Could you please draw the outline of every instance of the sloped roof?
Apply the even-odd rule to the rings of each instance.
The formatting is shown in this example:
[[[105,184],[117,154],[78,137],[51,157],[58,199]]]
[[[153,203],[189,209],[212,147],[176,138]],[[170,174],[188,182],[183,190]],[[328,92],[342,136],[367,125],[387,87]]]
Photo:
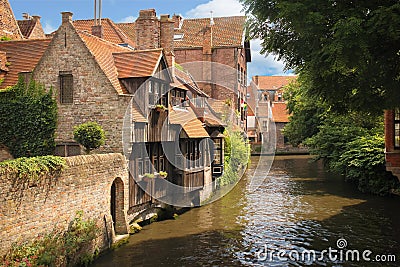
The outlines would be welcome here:
[[[31,35],[35,29],[35,27],[38,27],[36,33],[38,33],[43,36],[36,36],[36,38],[46,38],[46,36],[41,25],[40,20],[32,18],[33,19],[18,20],[17,22],[21,32],[24,37],[24,38],[28,39],[31,38]]]
[[[50,43],[51,39],[41,39],[39,40],[29,40],[7,41],[0,42],[0,51],[5,52],[6,54],[7,63],[4,63],[8,70],[7,72],[3,72],[0,74],[0,78],[4,78],[3,84],[1,82],[0,88],[3,89],[9,86],[12,86],[16,84],[18,80],[18,74],[21,72],[31,72],[35,67]]]
[[[253,82],[255,82],[259,89],[268,90],[277,90],[287,85],[293,80],[297,78],[297,76],[254,76],[253,78]]]
[[[214,112],[221,114],[225,113],[229,108],[225,103],[225,101],[221,100],[212,99],[211,101],[208,101],[209,106],[211,107]]]
[[[286,109],[287,106],[285,102],[273,102],[272,105],[271,110],[272,108],[272,113],[273,121],[276,122],[282,122],[286,123],[289,122],[289,115],[287,110]]]
[[[132,112],[133,120],[136,122],[148,122],[147,118],[144,116],[140,110],[140,108],[136,102],[134,101],[132,101]]]
[[[161,60],[163,55],[162,49],[155,49],[153,50],[141,50],[118,53],[113,54],[115,65],[118,71],[118,78],[143,77],[150,77],[154,75]]]
[[[106,40],[115,44],[121,44],[126,43],[130,45],[131,47],[135,47],[135,39],[131,39],[110,19],[107,18],[101,19],[101,23],[103,30],[103,38]],[[92,33],[92,27],[94,24],[94,19],[90,19],[86,20],[77,20],[73,21],[73,24],[76,29],[81,31],[85,31],[88,33]]]
[[[79,35],[86,45],[89,50],[92,54],[97,62],[116,90],[120,94],[124,94],[129,93],[120,82],[118,79],[118,74],[117,69],[114,63],[113,53],[123,52],[127,52],[131,51],[131,50],[112,43],[92,35],[86,32],[82,31],[77,31]]]
[[[169,118],[171,124],[176,124],[181,125],[183,129],[189,138],[204,138],[209,137],[208,133],[207,132],[204,128],[202,123],[200,121],[196,116],[194,112],[191,108],[187,108],[183,109],[179,108],[170,108],[169,110],[169,114],[168,118]]]
[[[229,17],[220,17],[214,18],[213,32],[213,40],[212,47],[237,46],[243,46],[243,40],[246,17],[244,16],[231,16]],[[180,29],[175,29],[175,34],[183,34],[183,38],[180,40],[174,40],[175,48],[202,47],[203,45],[203,33],[205,26],[210,25],[210,18],[197,18],[193,19],[184,19]]]
[[[133,42],[136,42],[136,36],[135,23],[133,22],[129,23],[119,23],[115,24],[119,27],[119,29],[123,31],[126,36],[130,38]]]

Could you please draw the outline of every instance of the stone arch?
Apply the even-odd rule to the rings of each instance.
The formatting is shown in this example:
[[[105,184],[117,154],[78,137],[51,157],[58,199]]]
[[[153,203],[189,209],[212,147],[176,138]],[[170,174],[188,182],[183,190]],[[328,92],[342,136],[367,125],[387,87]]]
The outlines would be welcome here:
[[[124,184],[121,178],[117,177],[113,182],[111,186],[111,190],[110,211],[114,227],[115,233],[118,234],[125,234],[129,231],[127,231],[127,227],[124,209],[125,204],[124,193]]]

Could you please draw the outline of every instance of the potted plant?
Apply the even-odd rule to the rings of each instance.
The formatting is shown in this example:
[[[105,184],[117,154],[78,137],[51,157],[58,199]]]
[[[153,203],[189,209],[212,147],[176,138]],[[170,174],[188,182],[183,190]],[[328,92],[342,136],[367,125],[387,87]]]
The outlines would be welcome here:
[[[152,179],[156,178],[155,177],[155,175],[151,173],[146,173],[141,177],[143,177],[143,181],[148,182]]]
[[[160,104],[157,104],[155,107],[156,111],[159,112],[164,111],[166,109],[164,105]]]
[[[159,174],[159,178],[165,179],[167,177],[168,173],[164,171],[160,171]]]

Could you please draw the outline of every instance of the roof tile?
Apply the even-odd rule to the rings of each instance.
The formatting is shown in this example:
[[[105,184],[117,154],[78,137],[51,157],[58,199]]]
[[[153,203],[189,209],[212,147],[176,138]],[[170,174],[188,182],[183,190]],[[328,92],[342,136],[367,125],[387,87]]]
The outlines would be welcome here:
[[[118,71],[118,78],[143,77],[150,77],[154,75],[157,69],[159,63],[162,57],[162,49],[154,49],[156,50],[129,51],[131,52],[115,53],[113,54],[115,65]]]
[[[287,85],[293,80],[297,78],[298,77],[293,75],[291,76],[254,76],[253,78],[253,82],[255,82],[259,89],[266,90],[277,90]]]
[[[111,20],[107,18],[105,18],[101,20],[103,29],[103,38],[108,41],[117,44],[128,43],[131,47],[135,47],[135,39],[132,39],[128,36]],[[73,21],[73,24],[76,29],[81,31],[85,31],[88,33],[92,33],[92,27],[94,24],[94,19],[90,19],[86,20],[77,20]]]
[[[202,123],[200,121],[196,116],[194,112],[191,108],[187,108],[183,109],[179,108],[170,108],[169,111],[169,119],[171,124],[177,124],[181,125],[183,129],[190,139],[191,138],[204,138],[209,137],[208,133],[207,132],[204,128]]]
[[[0,77],[5,79],[2,84],[1,82],[0,88],[3,89],[9,86],[12,86],[16,84],[18,80],[18,74],[21,72],[31,72],[35,67],[50,43],[51,39],[41,39],[39,40],[28,40],[10,41],[6,41],[0,42],[0,51],[4,52],[6,53],[7,63],[4,63],[8,70],[7,72],[1,72]]]
[[[272,113],[273,121],[276,122],[282,122],[286,123],[289,122],[289,115],[287,110],[287,106],[285,102],[273,102],[272,105]]]
[[[228,17],[220,17],[214,18],[213,33],[213,40],[212,47],[235,46],[242,46],[243,42],[243,37],[244,29],[246,18],[245,16],[232,16]],[[203,31],[205,27],[210,24],[210,18],[198,18],[194,19],[187,19],[183,20],[182,28],[175,30],[175,34],[183,34],[183,38],[174,42],[176,48],[201,47],[203,46]]]

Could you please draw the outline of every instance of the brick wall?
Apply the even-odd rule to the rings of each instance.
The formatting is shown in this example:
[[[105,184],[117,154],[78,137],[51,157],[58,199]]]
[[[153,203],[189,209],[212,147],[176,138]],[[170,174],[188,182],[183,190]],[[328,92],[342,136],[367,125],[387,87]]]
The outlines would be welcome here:
[[[82,123],[89,121],[96,121],[102,126],[106,133],[106,143],[99,149],[103,152],[122,152],[122,134],[123,118],[129,102],[131,98],[126,96],[120,96],[116,91],[79,36],[76,32],[71,23],[63,23],[61,27],[56,34],[34,71],[34,79],[43,84],[48,88],[53,87],[54,92],[58,103],[58,123],[56,133],[56,142],[69,142],[73,141],[73,127]],[[70,72],[73,77],[73,104],[61,104],[59,92],[60,85],[59,76],[60,71]]]
[[[159,21],[156,15],[156,11],[153,9],[146,10],[140,10],[139,15],[135,23],[136,37],[136,49],[140,50],[156,48],[160,48],[160,32]]]
[[[0,36],[5,36],[9,37],[13,39],[22,39],[22,35],[20,31],[12,10],[8,0],[1,0],[0,3]]]
[[[48,178],[41,178],[40,183],[19,182],[17,187],[14,180],[6,177],[0,177],[0,241],[0,255],[4,254],[10,247],[13,242],[21,242],[30,240],[39,234],[51,232],[56,225],[58,229],[66,229],[78,210],[84,211],[85,217],[95,219],[102,230],[99,234],[99,246],[103,248],[108,245],[108,237],[112,240],[111,229],[112,222],[110,210],[111,190],[113,182],[117,183],[116,202],[116,226],[117,232],[126,233],[127,229],[125,220],[128,202],[128,175],[125,165],[124,157],[120,154],[100,154],[66,158],[67,167],[58,177]]]
[[[385,151],[386,169],[391,172],[400,179],[400,150],[394,148],[394,110],[386,110],[385,113]]]

